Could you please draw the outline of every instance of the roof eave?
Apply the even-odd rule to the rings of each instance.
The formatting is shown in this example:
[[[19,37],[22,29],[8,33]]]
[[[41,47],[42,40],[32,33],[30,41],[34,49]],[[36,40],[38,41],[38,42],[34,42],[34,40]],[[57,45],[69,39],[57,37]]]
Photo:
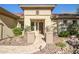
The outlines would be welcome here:
[[[49,8],[47,9],[53,8],[57,5],[55,4],[22,4],[19,6],[23,9],[28,9],[41,8],[45,8],[43,9]]]

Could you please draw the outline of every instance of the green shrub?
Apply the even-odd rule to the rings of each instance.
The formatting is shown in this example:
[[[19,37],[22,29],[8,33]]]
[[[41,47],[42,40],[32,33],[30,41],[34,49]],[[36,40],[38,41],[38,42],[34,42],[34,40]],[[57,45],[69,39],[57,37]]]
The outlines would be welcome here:
[[[13,32],[15,36],[23,35],[22,34],[22,29],[18,27],[14,27],[16,28],[13,28]]]
[[[72,35],[76,35],[77,34],[79,29],[79,25],[75,23],[76,24],[70,24],[67,29],[68,32],[69,30],[69,34]]]
[[[66,44],[61,42],[57,42],[59,43],[56,43],[56,47],[57,46],[61,48],[65,48],[66,46]]]
[[[59,33],[58,36],[61,37],[65,37],[69,36],[69,32],[67,31],[63,31]]]

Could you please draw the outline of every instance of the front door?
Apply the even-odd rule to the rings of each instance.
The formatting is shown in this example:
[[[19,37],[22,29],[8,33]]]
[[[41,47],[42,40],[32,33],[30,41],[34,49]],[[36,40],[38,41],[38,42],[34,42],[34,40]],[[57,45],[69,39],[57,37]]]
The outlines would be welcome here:
[[[44,34],[44,22],[39,22],[39,32],[42,34]]]
[[[32,21],[31,22],[31,29],[32,31],[36,31],[39,30],[39,33],[44,34],[44,21],[39,20],[39,21],[34,20]]]

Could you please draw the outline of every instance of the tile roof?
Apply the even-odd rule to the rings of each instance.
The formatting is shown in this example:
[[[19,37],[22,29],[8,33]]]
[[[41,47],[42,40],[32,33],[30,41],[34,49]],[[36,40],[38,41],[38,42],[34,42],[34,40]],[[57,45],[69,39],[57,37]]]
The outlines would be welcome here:
[[[79,14],[73,13],[75,14],[71,13],[72,14],[66,13],[62,13],[64,14],[52,14],[51,18],[58,19],[79,19]]]
[[[7,15],[5,16],[11,17],[17,19],[20,17],[12,13],[1,7],[0,8],[0,14]]]

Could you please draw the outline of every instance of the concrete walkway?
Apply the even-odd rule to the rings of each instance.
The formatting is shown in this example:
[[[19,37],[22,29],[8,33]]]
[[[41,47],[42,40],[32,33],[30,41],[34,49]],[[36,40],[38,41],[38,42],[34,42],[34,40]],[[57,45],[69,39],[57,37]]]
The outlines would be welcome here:
[[[39,50],[44,48],[46,45],[45,41],[42,40],[42,37],[44,37],[40,34],[36,34],[36,38],[34,43],[32,45],[24,46],[0,46],[0,53],[33,53],[39,51]]]

